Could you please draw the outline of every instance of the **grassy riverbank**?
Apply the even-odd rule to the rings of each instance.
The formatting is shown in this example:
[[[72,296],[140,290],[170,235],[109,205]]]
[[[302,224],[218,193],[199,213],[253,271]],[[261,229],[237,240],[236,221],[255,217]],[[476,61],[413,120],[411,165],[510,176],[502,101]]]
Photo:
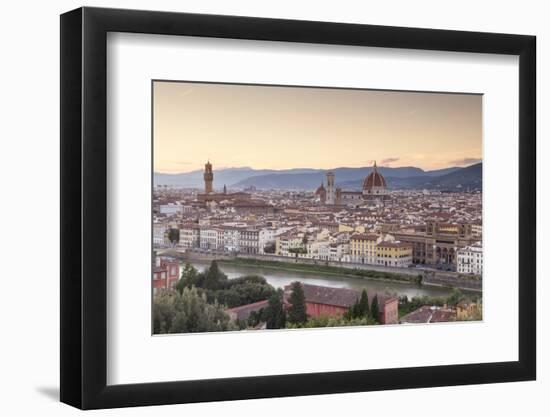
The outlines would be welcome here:
[[[324,265],[304,264],[300,263],[251,259],[238,258],[230,260],[222,259],[218,260],[218,263],[239,266],[245,266],[267,268],[297,272],[323,274],[324,275],[348,276],[362,278],[420,284],[423,282],[420,274],[417,276],[386,272],[359,269],[355,269]]]

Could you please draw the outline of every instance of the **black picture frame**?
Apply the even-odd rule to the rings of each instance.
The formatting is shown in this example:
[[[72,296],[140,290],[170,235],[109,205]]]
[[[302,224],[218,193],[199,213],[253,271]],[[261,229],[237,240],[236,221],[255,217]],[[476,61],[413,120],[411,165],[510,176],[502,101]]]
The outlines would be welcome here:
[[[61,306],[61,371],[60,375],[61,401],[79,408],[88,409],[322,394],[532,380],[536,378],[536,116],[536,38],[531,36],[319,22],[228,16],[95,8],[84,7],[61,15]],[[106,49],[108,32],[120,32],[328,44],[517,55],[519,59],[519,307],[519,361],[507,362],[265,376],[108,386],[106,382],[107,368],[107,275],[107,170]]]

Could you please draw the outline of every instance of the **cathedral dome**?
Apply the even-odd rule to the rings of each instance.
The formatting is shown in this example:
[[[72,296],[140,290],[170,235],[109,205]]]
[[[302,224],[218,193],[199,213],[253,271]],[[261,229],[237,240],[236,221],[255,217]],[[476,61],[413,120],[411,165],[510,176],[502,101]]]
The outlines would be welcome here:
[[[326,190],[323,183],[321,183],[321,185],[316,189],[315,194],[322,202],[325,202],[326,200]]]
[[[373,167],[373,171],[366,177],[363,183],[363,191],[370,193],[375,190],[384,189],[387,187],[386,182],[383,176],[378,172],[377,167],[375,162]]]

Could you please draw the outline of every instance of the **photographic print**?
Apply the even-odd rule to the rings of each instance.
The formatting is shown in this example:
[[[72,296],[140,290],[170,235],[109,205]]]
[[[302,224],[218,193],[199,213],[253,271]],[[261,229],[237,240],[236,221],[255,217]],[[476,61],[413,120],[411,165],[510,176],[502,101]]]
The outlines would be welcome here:
[[[449,93],[153,80],[152,85],[152,310],[153,334],[162,334],[365,326],[452,323],[482,320],[483,301],[482,188],[482,95]]]

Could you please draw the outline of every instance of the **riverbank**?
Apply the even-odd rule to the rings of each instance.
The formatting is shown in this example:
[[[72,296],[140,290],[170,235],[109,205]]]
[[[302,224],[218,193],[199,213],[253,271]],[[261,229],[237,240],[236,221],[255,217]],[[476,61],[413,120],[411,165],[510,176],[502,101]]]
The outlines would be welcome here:
[[[422,285],[422,274],[415,276],[385,272],[338,267],[327,265],[317,265],[289,262],[262,260],[258,259],[240,258],[232,259],[218,259],[219,264],[227,264],[235,266],[243,266],[258,267],[295,272],[308,273],[313,273],[322,275],[337,276],[345,276],[359,278],[366,278],[384,281],[397,282]]]
[[[457,288],[461,290],[475,292],[482,292],[482,280],[467,278],[451,272],[437,271],[424,268],[398,268],[375,265],[326,262],[310,259],[296,259],[271,255],[262,255],[232,254],[221,252],[209,252],[188,250],[184,251],[170,249],[162,251],[164,255],[173,256],[184,261],[194,261],[209,262],[215,259],[219,262],[237,267],[262,268],[274,271],[283,271],[296,273],[315,274],[331,277],[343,277],[384,282],[392,282],[398,284],[404,284],[417,287],[444,288],[448,289]]]
[[[274,267],[265,267],[246,264],[235,264],[219,261],[218,266],[229,279],[237,278],[249,275],[263,276],[269,284],[276,288],[283,288],[296,280],[307,284],[338,288],[346,288],[361,291],[365,288],[369,291],[400,296],[406,295],[409,299],[413,297],[448,297],[452,289],[418,284],[402,281],[376,279],[333,273],[302,272]],[[204,271],[210,267],[211,260],[191,260],[189,261],[197,270]]]

